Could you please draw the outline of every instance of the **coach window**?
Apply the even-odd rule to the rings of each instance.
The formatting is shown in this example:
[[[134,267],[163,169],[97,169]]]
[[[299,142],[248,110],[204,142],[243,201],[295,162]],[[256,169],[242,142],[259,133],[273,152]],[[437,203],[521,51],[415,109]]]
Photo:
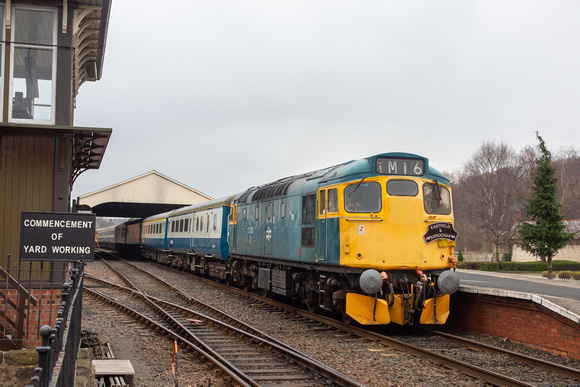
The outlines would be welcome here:
[[[207,215],[207,220],[206,218],[207,222],[206,227],[206,232],[209,232],[210,219],[210,215],[208,213]]]
[[[213,224],[213,229],[214,231],[217,230],[217,226],[218,220],[217,216],[219,215],[215,214],[214,213]]]
[[[379,183],[375,182],[363,183],[365,182],[361,181],[350,185],[344,189],[344,203],[346,211],[352,213],[371,212],[373,213],[380,212],[382,207],[381,196],[381,187]]]
[[[57,19],[56,8],[43,8],[19,6],[15,6],[13,16],[12,39],[14,43],[11,48],[10,67],[11,82],[10,87],[10,94],[12,102],[9,108],[11,122],[35,122],[49,124],[54,124],[54,108],[56,84],[57,34]]]
[[[244,221],[248,220],[247,219],[247,210],[245,207],[242,212],[243,220]]]
[[[418,186],[416,182],[407,180],[389,180],[387,183],[387,193],[392,196],[416,196],[418,193]]]
[[[268,203],[266,210],[266,216],[269,221],[272,217],[272,207],[271,203]]]
[[[320,215],[324,215],[325,214],[326,206],[326,191],[322,190],[321,190],[319,194],[319,213]]]
[[[186,218],[185,220],[184,231],[187,232],[189,231],[189,218]]]
[[[280,207],[280,214],[281,218],[285,218],[286,208],[285,202],[281,202]]]
[[[259,207],[260,206],[256,205],[255,210],[255,220],[258,221],[259,219]]]
[[[439,185],[436,181],[435,183],[427,183],[423,184],[423,193],[424,205],[425,211],[429,214],[436,214],[447,215],[451,214],[451,204],[450,193],[448,189]]]

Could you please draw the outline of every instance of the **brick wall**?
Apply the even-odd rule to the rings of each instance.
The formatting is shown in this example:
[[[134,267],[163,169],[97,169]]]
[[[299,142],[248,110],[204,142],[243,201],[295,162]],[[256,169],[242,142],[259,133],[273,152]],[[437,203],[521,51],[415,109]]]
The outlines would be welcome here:
[[[62,289],[34,289],[30,290],[32,296],[36,298],[36,306],[26,303],[26,312],[24,320],[24,336],[21,340],[23,348],[34,348],[41,345],[41,338],[39,334],[39,329],[44,325],[54,326],[57,315],[61,302],[61,295]],[[5,311],[8,318],[18,324],[18,312],[4,301],[1,305],[2,311]],[[20,305],[16,290],[8,290],[8,298],[13,301],[16,305]],[[9,328],[6,333],[12,335],[16,332]],[[6,326],[5,321],[0,321],[0,325]]]
[[[484,334],[504,338],[509,338],[512,342],[521,343],[530,347],[544,350],[565,357],[580,359],[580,325],[530,300],[515,299],[486,295],[459,292],[451,297],[451,313],[447,325],[452,329],[459,330],[464,333]]]

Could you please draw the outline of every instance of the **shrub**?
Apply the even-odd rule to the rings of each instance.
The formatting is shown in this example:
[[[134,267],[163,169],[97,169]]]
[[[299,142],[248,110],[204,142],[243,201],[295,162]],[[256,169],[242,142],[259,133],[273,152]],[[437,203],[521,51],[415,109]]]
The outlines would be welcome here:
[[[499,263],[495,262],[484,262],[481,268],[481,270],[486,271],[499,271]]]
[[[572,273],[572,277],[575,281],[576,280],[580,281],[580,272],[574,272]]]
[[[558,278],[563,279],[568,279],[572,278],[572,272],[570,271],[562,271],[557,274]]]
[[[544,271],[541,273],[542,277],[546,277],[547,279],[548,275],[548,272],[546,271]]]
[[[461,251],[459,251],[458,254],[458,260],[459,262],[463,262],[464,258],[463,260],[463,255]]]
[[[513,251],[512,251],[510,247],[510,249],[506,254],[505,252],[503,256],[502,259],[505,262],[511,262],[512,260]]]
[[[534,262],[500,262],[500,269],[503,271],[518,271],[522,272],[531,271],[536,271],[534,272],[542,271],[547,269],[547,263],[538,261]]]
[[[458,263],[457,267],[461,269],[480,270],[481,270],[482,262],[458,262]]]
[[[580,262],[570,261],[566,261],[558,260],[552,262],[552,266],[554,271],[580,271]]]

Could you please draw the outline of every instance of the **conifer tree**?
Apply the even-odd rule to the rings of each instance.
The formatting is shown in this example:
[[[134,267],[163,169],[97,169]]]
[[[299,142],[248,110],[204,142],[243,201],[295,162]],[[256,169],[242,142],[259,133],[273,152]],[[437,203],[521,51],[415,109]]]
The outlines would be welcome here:
[[[555,169],[552,165],[550,152],[547,148],[542,137],[536,131],[536,136],[539,142],[540,155],[536,161],[537,169],[533,176],[533,184],[530,197],[526,199],[526,214],[530,222],[521,222],[518,226],[519,235],[522,241],[520,247],[524,250],[538,257],[544,262],[548,262],[548,278],[552,279],[552,259],[560,249],[566,246],[573,239],[574,233],[566,233],[560,204],[556,202],[557,182],[555,175]]]

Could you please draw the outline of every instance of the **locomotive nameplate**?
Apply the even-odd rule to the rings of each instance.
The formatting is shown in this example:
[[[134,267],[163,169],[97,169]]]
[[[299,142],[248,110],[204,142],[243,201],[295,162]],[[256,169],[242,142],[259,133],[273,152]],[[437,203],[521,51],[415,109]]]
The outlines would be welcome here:
[[[79,260],[94,261],[95,231],[96,215],[84,213],[22,212],[21,214],[20,240],[19,259],[25,261],[52,261],[71,262]]]
[[[450,241],[455,242],[457,237],[457,233],[454,229],[451,223],[444,222],[440,222],[429,225],[427,231],[424,235],[425,242],[428,244],[435,240],[445,239]]]

